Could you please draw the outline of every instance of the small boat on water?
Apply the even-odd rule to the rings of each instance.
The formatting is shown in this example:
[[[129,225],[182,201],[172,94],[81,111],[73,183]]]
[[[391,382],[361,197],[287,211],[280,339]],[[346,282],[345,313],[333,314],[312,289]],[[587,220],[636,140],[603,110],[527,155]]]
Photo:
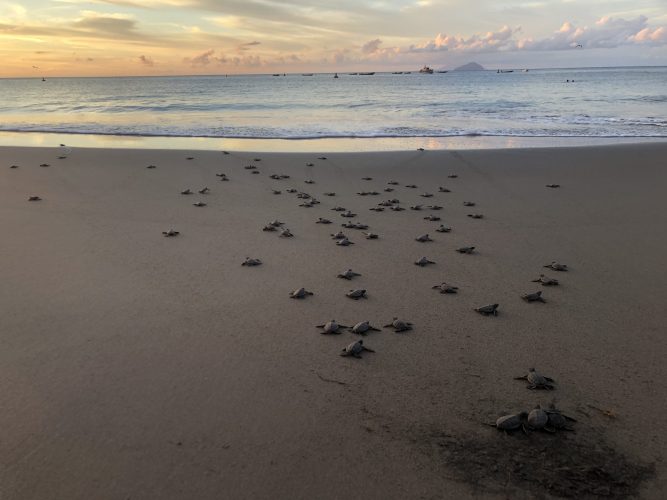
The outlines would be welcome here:
[[[423,68],[419,70],[419,73],[428,74],[433,74],[434,72],[434,70],[427,66],[424,66]]]
[[[42,81],[42,82],[46,82],[46,80],[43,76]]]
[[[444,71],[437,71],[436,73],[440,74],[444,74],[448,72],[447,70],[442,70]]]
[[[302,76],[313,76],[313,73],[305,73],[307,74],[302,74]]]
[[[337,73],[336,72],[333,78],[335,79],[338,79],[339,77]]]
[[[496,72],[499,73],[512,73],[515,71],[513,70],[500,70],[500,69]]]
[[[353,73],[349,73],[350,76],[356,76],[360,73],[356,73],[357,72]]]
[[[364,73],[359,73],[360,76],[370,76],[375,75],[375,72],[362,72]]]
[[[401,71],[395,71],[397,72],[392,72],[392,74],[397,74],[395,75],[403,74],[403,72]]]
[[[282,76],[280,74],[272,74],[273,78],[274,77]]]

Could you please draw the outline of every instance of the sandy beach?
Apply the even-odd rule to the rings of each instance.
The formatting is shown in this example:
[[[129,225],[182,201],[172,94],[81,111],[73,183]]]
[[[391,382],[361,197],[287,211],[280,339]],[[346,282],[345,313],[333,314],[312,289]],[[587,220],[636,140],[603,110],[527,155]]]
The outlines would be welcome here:
[[[667,143],[576,148],[312,154],[100,149],[75,149],[60,160],[61,148],[0,147],[1,390],[0,499],[463,498],[639,497],[649,499],[667,497],[666,426],[661,416],[667,412],[667,265]],[[575,419],[574,432],[505,434],[486,425],[502,415],[552,403]],[[332,319],[348,326],[366,320],[381,329],[362,338],[372,350],[359,359],[338,356],[358,335],[322,335],[316,326]],[[532,366],[556,380],[554,391],[530,390],[516,379]],[[347,221],[366,223],[380,238],[368,241],[360,230],[340,227]],[[289,239],[261,228],[276,218],[295,235]],[[382,327],[396,317],[413,323],[413,330],[401,333]],[[369,211],[389,198],[397,198],[405,211]],[[309,193],[321,202],[308,209],[290,188]],[[476,314],[474,308],[498,302],[498,317]],[[342,230],[355,245],[338,247],[329,235]],[[526,303],[520,295],[542,290],[546,303]],[[457,294],[441,294],[431,286],[446,282],[460,288]],[[559,286],[545,287],[531,281],[543,274],[559,280]],[[351,300],[344,293],[353,288],[367,289],[367,299]],[[315,294],[299,301],[288,297],[299,286]],[[349,281],[335,277],[349,267],[362,275]],[[348,220],[330,209],[340,205],[358,215]],[[568,265],[568,273],[543,268],[554,260]],[[259,267],[240,266],[246,257],[262,259]],[[413,264],[422,255],[436,263],[422,268]],[[455,252],[462,246],[476,246],[472,256]],[[421,244],[414,239],[426,232],[434,241]],[[434,231],[442,223],[453,228],[448,234]],[[180,232],[176,238],[162,236],[170,228]],[[332,224],[316,224],[318,217],[331,219]]]

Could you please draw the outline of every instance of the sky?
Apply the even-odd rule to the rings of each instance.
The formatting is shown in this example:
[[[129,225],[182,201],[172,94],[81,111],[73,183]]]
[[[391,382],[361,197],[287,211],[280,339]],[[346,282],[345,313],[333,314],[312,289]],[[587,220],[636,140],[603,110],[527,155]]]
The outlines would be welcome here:
[[[0,1],[0,77],[166,75],[417,70],[425,65],[446,70],[473,61],[491,69],[647,65],[667,65],[667,0],[91,0],[29,0],[14,2]]]

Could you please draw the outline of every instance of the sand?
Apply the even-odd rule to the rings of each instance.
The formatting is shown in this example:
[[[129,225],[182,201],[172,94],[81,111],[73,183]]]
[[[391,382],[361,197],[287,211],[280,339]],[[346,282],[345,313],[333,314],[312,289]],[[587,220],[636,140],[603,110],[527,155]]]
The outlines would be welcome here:
[[[666,381],[667,225],[667,144],[548,149],[335,154],[319,161],[314,154],[260,154],[180,151],[76,149],[60,161],[58,148],[0,148],[0,305],[0,384],[2,397],[0,453],[0,499],[359,498],[541,498],[552,495],[663,498],[667,495]],[[577,420],[574,433],[505,435],[483,424],[501,415],[552,402]],[[357,338],[352,334],[321,336],[315,326],[333,318],[346,325],[366,320],[381,327],[396,315],[415,324],[410,333],[372,332],[363,340],[376,351],[358,359],[338,357],[340,349]],[[338,248],[329,237],[345,220],[330,207],[347,206],[381,238],[367,241],[358,230],[343,230],[356,245]],[[531,391],[514,378],[533,366],[557,380],[555,391]],[[367,209],[388,198],[399,198],[404,206],[420,203],[444,205],[441,211],[372,212]],[[295,236],[287,239],[260,229],[272,219],[283,220]],[[322,204],[304,209],[288,186],[314,194]],[[548,303],[526,304],[519,295],[542,289]],[[479,316],[472,308],[499,302],[499,317]],[[544,272],[562,283],[549,289],[530,282]],[[461,288],[456,295],[438,294],[431,286],[446,281]],[[354,287],[368,289],[368,300],[350,301],[343,293]],[[290,300],[288,292],[302,286],[315,294],[303,300]],[[363,275],[349,282],[335,277],[349,266]],[[571,269],[561,274],[541,267],[556,259]],[[180,190],[206,187],[211,194],[182,196]],[[262,259],[263,265],[250,268],[240,266],[246,256]],[[412,262],[423,255],[437,263],[422,269]],[[476,245],[476,255],[458,255],[456,247]],[[413,238],[428,231],[435,242],[418,244]],[[390,178],[401,182],[393,193],[382,192]],[[454,228],[448,235],[433,231],[441,222]],[[357,196],[360,190],[382,191],[381,196]],[[162,237],[169,227],[181,232],[177,238]],[[291,175],[290,180],[272,181],[271,173]],[[331,225],[314,224],[319,216],[333,220]],[[230,182],[219,182],[217,172],[227,172]],[[472,212],[484,213],[484,220],[467,218]],[[433,212],[442,222],[422,220]],[[256,164],[259,176],[242,167]]]

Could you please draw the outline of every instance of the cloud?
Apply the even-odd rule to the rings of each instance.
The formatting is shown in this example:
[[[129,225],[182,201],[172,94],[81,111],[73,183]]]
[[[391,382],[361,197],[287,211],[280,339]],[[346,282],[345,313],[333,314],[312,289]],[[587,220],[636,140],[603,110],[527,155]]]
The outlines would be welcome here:
[[[251,41],[253,42],[249,42],[241,44],[237,47],[238,52],[239,51],[245,51],[249,50],[253,47],[256,46],[261,45],[261,42],[257,41]]]
[[[184,62],[193,66],[207,66],[217,58],[214,57],[215,49],[210,49],[202,53],[191,58],[184,58]]]
[[[377,39],[366,42],[362,47],[361,50],[362,53],[367,54],[371,54],[376,52],[379,50],[379,46],[382,44],[382,40],[378,39]]]
[[[137,58],[142,65],[151,67],[155,64],[153,60],[150,56],[141,55]]]
[[[648,20],[644,15],[628,20],[620,18],[602,17],[592,26],[578,27],[570,22],[566,22],[550,36],[538,39],[528,38],[519,39],[517,35],[521,33],[521,27],[513,28],[505,26],[498,31],[484,34],[475,34],[467,38],[445,34],[438,34],[435,39],[401,50],[414,53],[446,51],[469,52],[528,51],[546,51],[569,50],[581,45],[587,49],[615,48],[620,46],[642,44],[663,45],[667,44],[667,30],[663,27],[648,27]]]

